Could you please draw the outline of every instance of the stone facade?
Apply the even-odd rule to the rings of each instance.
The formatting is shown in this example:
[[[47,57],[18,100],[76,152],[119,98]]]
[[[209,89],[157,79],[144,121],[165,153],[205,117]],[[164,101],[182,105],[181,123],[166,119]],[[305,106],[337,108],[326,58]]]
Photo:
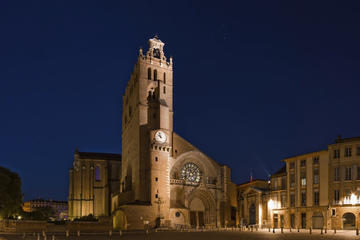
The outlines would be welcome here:
[[[74,154],[74,159],[73,166],[70,170],[69,178],[69,185],[68,208],[69,219],[77,218],[90,215],[90,214],[96,217],[105,216],[110,216],[111,214],[110,209],[111,194],[119,191],[120,185],[121,159],[121,155],[117,154],[96,153],[80,152],[77,149]]]
[[[159,38],[155,37],[149,40],[149,49],[145,54],[141,48],[123,96],[122,129],[122,154],[120,166],[116,165],[117,175],[110,176],[109,168],[114,169],[112,163],[105,159],[88,159],[80,153],[75,153],[74,166],[70,171],[69,212],[70,216],[74,217],[92,214],[96,216],[112,214],[114,228],[129,229],[142,229],[146,223],[152,226],[177,228],[188,227],[215,227],[234,226],[238,223],[237,212],[237,200],[236,185],[231,182],[231,172],[228,167],[219,164],[173,131],[173,61],[171,57],[167,59],[164,52],[164,44]],[[95,181],[95,166],[100,166],[101,172],[105,176],[99,181]],[[119,179],[119,186],[117,190],[110,184],[109,179]]]
[[[335,143],[329,145],[328,149],[290,157],[283,160],[286,165],[271,177],[266,186],[266,181],[256,181],[238,185],[238,199],[240,223],[246,225],[255,225],[274,228],[282,227],[286,228],[339,229],[354,229],[359,227],[360,210],[360,138],[348,138],[344,139],[338,138]]]
[[[236,188],[230,179],[230,169],[217,163],[188,142],[173,131],[173,62],[171,57],[168,61],[164,52],[164,43],[156,37],[149,40],[149,48],[146,54],[140,49],[138,58],[123,97],[122,147],[123,151],[121,184],[120,193],[112,196],[113,200],[114,226],[118,228],[143,228],[145,222],[155,226],[178,227],[196,227],[236,225]]]

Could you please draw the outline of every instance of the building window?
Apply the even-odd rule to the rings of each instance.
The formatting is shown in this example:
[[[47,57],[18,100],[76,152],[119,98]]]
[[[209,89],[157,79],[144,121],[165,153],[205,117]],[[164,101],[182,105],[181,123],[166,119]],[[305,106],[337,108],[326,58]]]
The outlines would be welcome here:
[[[155,161],[158,161],[158,157],[155,157]]]
[[[360,156],[360,146],[357,146],[357,155]]]
[[[319,170],[318,169],[314,169],[314,175],[313,180],[314,178],[314,184],[319,184]]]
[[[158,80],[157,79],[157,70],[155,68],[154,73],[154,81]]]
[[[352,174],[350,173],[352,173],[351,169],[352,171],[351,167],[346,167],[345,170],[345,180],[352,180]]]
[[[306,192],[302,192],[301,195],[301,206],[306,206]]]
[[[357,180],[360,180],[360,166],[357,166]]]
[[[95,180],[97,181],[101,181],[101,176],[100,167],[98,166],[96,166],[95,171]]]
[[[332,216],[335,216],[336,214],[336,209],[332,209]]]
[[[285,207],[286,202],[286,198],[285,194],[282,194],[281,197],[281,208],[285,208],[286,206]]]
[[[148,80],[151,80],[151,68],[148,68]]]
[[[164,72],[163,74],[164,84],[166,84],[166,73]]]
[[[302,161],[301,159],[300,165],[301,167],[305,167],[306,165],[306,161],[304,158]]]
[[[316,191],[314,193],[314,206],[318,206],[319,204],[319,193],[320,192]]]
[[[335,149],[334,152],[334,158],[340,158],[340,150],[339,149]]]
[[[281,180],[281,190],[285,190],[286,188],[286,181],[285,177],[282,177]]]
[[[166,94],[166,87],[164,85],[163,89],[163,93]]]
[[[345,157],[349,157],[352,156],[352,148],[350,147],[346,147],[345,150]]]
[[[319,156],[315,156],[314,158],[313,156],[313,164],[315,165],[319,164]]]
[[[295,167],[295,163],[294,162],[290,162],[290,169],[294,169]]]
[[[340,193],[339,195],[339,190],[334,190],[334,199],[335,203],[339,203]]]
[[[340,177],[339,176],[339,167],[335,167],[337,168],[334,168],[334,181],[339,181]]]
[[[295,175],[296,174],[292,173],[290,175],[290,187],[295,187]]]
[[[291,228],[295,228],[295,216],[296,215],[292,214],[290,216],[290,226]]]
[[[277,180],[275,177],[272,182],[273,184],[273,190],[277,190]]]
[[[158,181],[158,177],[155,177],[155,181],[157,182]]]
[[[158,194],[155,194],[155,198],[158,198]]]
[[[306,172],[304,171],[303,170],[300,174],[301,186],[304,187],[306,186]]]
[[[301,216],[301,225],[304,230],[306,227],[306,213],[302,213]]]
[[[290,195],[290,206],[293,207],[295,206],[295,195],[296,194],[292,193]]]

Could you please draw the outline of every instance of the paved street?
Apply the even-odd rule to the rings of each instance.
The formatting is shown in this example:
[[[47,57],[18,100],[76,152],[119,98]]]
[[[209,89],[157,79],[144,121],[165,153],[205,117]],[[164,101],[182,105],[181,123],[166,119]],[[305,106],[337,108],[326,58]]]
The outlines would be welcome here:
[[[296,240],[311,239],[360,239],[360,236],[356,236],[354,231],[338,231],[335,235],[332,230],[326,234],[321,235],[319,231],[314,231],[311,235],[307,232],[294,232],[290,233],[287,229],[282,235],[279,231],[274,234],[267,231],[251,232],[235,232],[230,231],[218,232],[154,232],[150,233],[150,237],[146,238],[144,232],[125,232],[121,237],[117,231],[112,235],[111,239],[107,234],[82,234],[79,239],[76,235],[71,235],[70,237],[66,238],[64,234],[56,234],[54,239],[61,240],[111,240],[140,240],[144,239],[159,240],[190,240],[194,239],[219,240],[246,240],[259,239],[264,240],[271,239],[288,240],[292,239]],[[34,237],[33,234],[28,234],[24,239],[22,234],[0,234],[0,240],[14,240],[19,239],[38,240],[37,236]],[[52,240],[52,235],[48,234],[46,240]],[[44,240],[44,238],[40,236],[40,240]]]

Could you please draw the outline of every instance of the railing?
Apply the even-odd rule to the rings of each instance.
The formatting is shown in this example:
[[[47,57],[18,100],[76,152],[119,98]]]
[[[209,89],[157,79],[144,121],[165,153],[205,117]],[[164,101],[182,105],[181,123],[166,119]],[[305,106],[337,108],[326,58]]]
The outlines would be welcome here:
[[[216,188],[216,184],[210,183],[205,183],[199,182],[201,183],[195,183],[191,182],[181,179],[170,179],[170,184],[175,185],[180,185],[197,186],[203,184],[207,186],[209,188]]]

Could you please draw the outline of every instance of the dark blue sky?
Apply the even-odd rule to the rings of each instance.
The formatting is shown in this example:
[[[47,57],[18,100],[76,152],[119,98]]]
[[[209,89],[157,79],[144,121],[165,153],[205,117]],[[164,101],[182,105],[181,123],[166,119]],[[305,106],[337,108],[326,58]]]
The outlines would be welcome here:
[[[25,199],[40,197],[56,199],[67,199],[68,170],[72,165],[74,148],[79,145],[80,151],[89,151],[121,153],[121,97],[137,57],[139,46],[147,47],[147,40],[156,33],[165,43],[166,54],[174,56],[174,130],[220,163],[231,166],[233,182],[240,183],[249,179],[249,169],[253,168],[254,178],[265,178],[268,173],[282,167],[281,159],[291,155],[326,148],[340,133],[344,137],[360,136],[360,80],[360,5],[358,1],[131,1],[9,1],[0,2],[0,127],[0,164],[18,172],[22,179]]]

